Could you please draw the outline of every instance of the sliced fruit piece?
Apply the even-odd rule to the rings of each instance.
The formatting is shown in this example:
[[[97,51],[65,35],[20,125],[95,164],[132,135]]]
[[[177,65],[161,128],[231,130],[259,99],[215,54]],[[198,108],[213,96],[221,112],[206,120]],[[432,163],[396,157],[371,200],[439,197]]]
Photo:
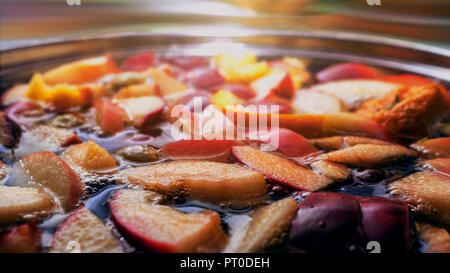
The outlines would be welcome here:
[[[102,131],[108,134],[114,134],[121,131],[125,128],[125,124],[129,119],[125,109],[124,109],[118,105],[103,99],[96,101],[95,106],[95,116],[97,125],[101,127]]]
[[[70,163],[79,166],[88,170],[103,171],[113,169],[118,166],[116,161],[108,152],[108,151],[91,140],[90,140],[81,144],[73,145],[67,149],[61,156]]]
[[[231,92],[236,96],[242,99],[247,100],[254,98],[256,96],[255,91],[246,85],[242,84],[224,84],[219,87],[220,88],[213,89],[213,91],[216,91],[221,89],[226,90]]]
[[[124,147],[120,149],[115,154],[127,160],[134,162],[140,163],[144,163],[156,161],[160,159],[160,155],[158,151],[159,150],[157,150],[151,146],[147,145],[132,145],[134,146],[130,146]]]
[[[151,68],[153,69],[147,70],[147,71],[155,83],[158,85],[161,95],[164,96],[181,92],[186,91],[188,88],[183,84],[160,69],[156,68]]]
[[[163,146],[161,150],[169,159],[176,160],[181,160],[185,159],[194,160],[204,160],[222,162],[226,162],[230,154],[232,146],[241,145],[239,142],[231,140],[206,140],[182,140],[170,143]]]
[[[200,111],[207,107],[211,103],[211,99],[212,97],[210,93],[206,91],[198,91],[194,92],[190,92],[184,95],[172,105],[184,105],[188,107],[192,113],[195,113]]]
[[[149,51],[145,52],[139,53],[133,55],[126,60],[125,61],[122,66],[122,69],[128,71],[136,71],[140,72],[146,70],[153,65],[154,61],[154,53]]]
[[[348,168],[344,165],[338,164],[331,162],[321,160],[312,163],[311,165],[312,169],[322,175],[326,176],[334,181],[340,181],[344,180],[348,178],[350,174],[350,169]]]
[[[119,70],[112,60],[110,55],[108,54],[102,56],[86,59],[65,64],[57,67],[49,71],[44,74],[44,79],[47,84],[53,85],[61,83],[72,84],[81,84],[85,83],[92,82],[107,74],[113,73],[117,73]]]
[[[340,80],[350,79],[373,78],[384,74],[378,69],[363,64],[357,63],[340,63],[338,64],[332,65],[320,71],[316,75],[316,79],[320,82],[324,82]]]
[[[238,248],[236,252],[245,253],[261,252],[268,248],[278,245],[283,241],[290,226],[293,217],[298,207],[295,201],[291,196],[287,198],[259,208],[252,217],[252,221],[250,223],[243,240]]]
[[[388,165],[406,158],[416,156],[415,152],[400,145],[387,145],[365,144],[358,144],[341,150],[329,152],[328,153],[319,155],[316,159],[329,161],[351,166],[371,167],[376,166],[383,166]]]
[[[267,186],[265,182],[264,177],[261,173],[237,165],[214,162],[202,161],[175,161],[164,163],[121,170],[119,176],[125,177],[129,183],[170,196],[175,195],[185,195],[203,201],[236,207],[243,207],[264,201],[267,197]]]
[[[120,89],[113,97],[113,99],[119,99],[136,97],[151,96],[160,96],[159,89],[154,83],[146,83],[144,84],[137,84],[128,86]]]
[[[25,131],[22,135],[20,140],[19,147],[15,153],[17,157],[21,157],[35,152],[48,151],[53,152],[57,152],[71,145],[81,143],[81,139],[75,134],[65,129],[59,128],[54,127],[46,125],[40,125],[35,127],[29,131]]]
[[[15,102],[22,100],[27,100],[26,95],[26,93],[28,89],[28,84],[16,84],[4,92],[1,97],[1,104],[4,105],[8,105]]]
[[[307,62],[304,60],[297,58],[289,57],[285,57],[281,60],[277,60],[269,62],[270,67],[284,71],[289,73],[293,81],[294,86],[294,90],[300,89],[301,85],[306,82],[310,79],[310,75],[306,68]]]
[[[365,238],[368,241],[375,241],[379,242],[381,249],[380,248],[381,253],[403,253],[407,251],[409,244],[409,216],[407,203],[403,201],[390,198],[378,197],[364,197],[359,200],[361,211],[361,225],[364,232]]]
[[[247,83],[265,75],[270,72],[270,68],[266,61],[257,62],[257,58],[254,54],[249,53],[241,55],[221,54],[212,57],[212,61],[220,68],[222,75],[224,75],[227,81],[227,82],[242,83]]]
[[[345,80],[329,82],[312,86],[311,90],[316,90],[333,96],[342,101],[345,105],[347,109],[352,110],[357,108],[365,101],[371,99],[378,99],[392,92],[395,92],[403,88],[401,85],[394,84],[381,81],[371,80],[361,80]]]
[[[23,221],[25,217],[32,215],[46,214],[54,206],[50,196],[41,190],[34,188],[0,186],[0,225],[4,225],[13,223]]]
[[[434,159],[427,160],[420,162],[420,166],[421,165],[425,167],[430,168],[438,172],[439,172],[450,175],[450,158],[438,158]]]
[[[315,191],[325,187],[332,183],[331,179],[319,175],[310,170],[304,168],[287,159],[268,153],[263,152],[248,146],[233,146],[232,151],[234,156],[243,163],[251,168],[262,172],[267,177],[275,182],[289,186],[298,189],[311,191]]]
[[[7,116],[4,112],[0,111],[0,145],[7,147],[14,147],[17,142],[19,136],[20,130],[16,125],[16,129],[14,128],[14,124]]]
[[[429,224],[425,223],[419,223],[419,239],[425,242],[426,244],[423,250],[427,253],[450,253],[450,235],[445,228],[439,228]]]
[[[230,106],[238,105],[243,103],[243,100],[242,100],[231,92],[224,89],[219,89],[211,98],[211,103],[219,106],[223,108],[227,108],[225,107]]]
[[[76,242],[78,250],[82,253],[118,253],[123,252],[123,250],[118,239],[114,237],[111,232],[104,223],[85,207],[80,207],[59,226],[52,238],[51,246],[49,250],[50,253],[69,253],[74,251],[71,247],[71,242]]]
[[[305,90],[300,90],[295,92],[295,96],[292,103],[294,110],[296,114],[331,114],[343,112],[346,112],[346,108],[340,100],[333,96],[328,94],[315,91]]]
[[[300,203],[299,208],[295,217],[292,221],[292,224],[289,235],[289,240],[290,244],[297,248],[310,252],[324,252],[341,253],[350,251],[350,246],[358,241],[358,227],[360,219],[360,210],[357,198],[353,195],[338,193],[319,192],[310,194],[304,201]]]
[[[256,97],[255,100],[265,100],[275,96],[275,97],[279,97],[289,99],[293,96],[294,92],[294,85],[291,77],[289,73],[285,72],[275,73],[259,78],[251,83],[250,86],[256,93]]]
[[[14,125],[18,125],[22,129],[29,129],[36,125],[36,118],[43,116],[45,114],[45,110],[42,106],[35,102],[29,101],[19,101],[14,103],[13,103],[6,108],[4,112],[8,121]]]
[[[145,192],[134,190],[121,190],[115,193],[109,204],[111,209],[112,216],[114,221],[120,230],[128,235],[132,240],[137,242],[150,251],[159,252],[208,252],[220,250],[224,244],[226,236],[223,232],[220,223],[220,216],[215,212],[207,210],[191,213],[184,213],[170,207],[152,203],[148,200],[155,199],[155,194],[150,192]]]
[[[450,201],[448,197],[450,194],[450,177],[446,175],[441,174],[430,171],[424,171],[415,173],[389,184],[388,188],[391,194],[396,197],[401,197],[412,206],[412,210],[428,217],[432,219],[446,224],[450,224]]]
[[[342,148],[354,146],[360,144],[369,144],[384,145],[388,145],[392,144],[392,143],[376,139],[364,137],[354,136],[335,136],[333,137],[319,138],[313,139],[309,139],[310,143],[319,148],[327,150],[337,150]]]
[[[249,140],[254,140],[273,145],[279,151],[290,157],[300,157],[305,156],[309,154],[318,152],[318,150],[311,145],[306,138],[296,133],[291,130],[284,128],[273,128],[265,131],[259,130],[253,130],[248,133]]]
[[[73,208],[78,202],[82,196],[83,192],[83,185],[80,178],[71,168],[67,163],[53,153],[44,151],[45,152],[39,152],[28,155],[15,163],[10,184],[12,185],[32,187],[38,187],[50,192],[52,196],[56,198],[62,208],[67,211]]]
[[[417,86],[431,84],[435,83],[435,82],[427,78],[421,76],[409,74],[402,74],[398,75],[384,75],[378,76],[373,79],[402,85],[410,87],[413,86]]]
[[[184,56],[176,55],[171,55],[169,56],[164,56],[161,58],[165,61],[166,61],[175,66],[177,66],[183,69],[188,69],[186,70],[192,69],[194,68],[208,65],[208,58],[206,58],[202,56],[190,56],[182,55]]]
[[[0,232],[0,253],[37,253],[39,250],[38,244],[40,235],[37,227],[35,223],[26,223]]]
[[[164,101],[160,97],[154,96],[146,96],[144,97],[131,98],[123,99],[116,99],[113,101],[118,103],[117,104],[126,110],[130,116],[135,127],[140,128],[144,130],[158,122],[159,122],[162,117],[164,106]]]
[[[204,68],[198,68],[194,70],[190,71],[188,77],[194,87],[198,89],[202,89],[210,87],[219,85],[225,82],[225,78],[221,75],[217,69],[218,68],[213,68],[208,67]]]
[[[439,138],[427,139],[421,140],[411,145],[412,149],[413,148],[423,155],[425,155],[427,158],[450,157],[450,137],[443,137]]]

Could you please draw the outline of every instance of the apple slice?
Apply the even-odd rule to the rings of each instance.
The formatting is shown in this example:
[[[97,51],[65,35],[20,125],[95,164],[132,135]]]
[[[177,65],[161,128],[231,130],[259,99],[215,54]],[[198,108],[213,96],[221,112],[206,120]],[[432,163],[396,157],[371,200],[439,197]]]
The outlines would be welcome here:
[[[350,79],[373,78],[384,74],[378,69],[363,64],[357,63],[340,63],[338,64],[332,65],[318,72],[316,76],[317,81],[322,82],[326,82],[339,80]]]
[[[152,66],[154,62],[154,53],[150,51],[139,53],[133,55],[127,59],[125,61],[122,66],[122,69],[126,71],[136,71],[140,72],[146,70]]]
[[[426,246],[423,250],[427,253],[450,253],[450,235],[445,228],[441,228],[425,223],[419,223],[419,227],[418,231],[419,233],[419,239],[424,242],[425,242]]]
[[[0,231],[0,253],[36,253],[40,250],[38,246],[40,237],[39,231],[35,223],[26,223],[6,230]]]
[[[281,60],[277,60],[269,62],[270,68],[278,69],[289,73],[292,78],[294,86],[294,90],[298,89],[306,82],[310,79],[310,74],[307,69],[307,61],[297,58],[289,57],[285,57]]]
[[[129,119],[125,110],[121,107],[116,104],[110,102],[106,100],[101,99],[96,102],[94,106],[95,108],[95,113],[96,123],[101,127],[102,131],[108,134],[114,134],[121,131],[125,128],[125,123]]]
[[[191,82],[194,87],[198,89],[204,89],[212,86],[216,86],[224,83],[225,82],[225,78],[221,75],[217,69],[218,68],[213,68],[207,67],[205,68],[198,68],[189,72],[188,78]]]
[[[330,150],[337,150],[343,148],[354,146],[360,144],[369,144],[384,145],[388,145],[392,144],[392,143],[376,139],[364,137],[356,136],[335,136],[331,137],[310,139],[310,143],[317,147],[321,149]]]
[[[430,171],[420,171],[422,172],[415,173],[389,184],[388,188],[391,194],[396,197],[401,197],[413,207],[413,212],[417,212],[439,222],[446,224],[450,224],[450,199],[447,197],[450,196],[450,176]]]
[[[156,68],[151,68],[153,69],[147,70],[147,71],[153,80],[158,86],[162,96],[165,96],[173,94],[182,92],[188,90],[188,88],[183,84],[160,69]]]
[[[85,207],[80,207],[59,226],[52,239],[51,246],[49,250],[50,253],[69,253],[73,251],[71,247],[71,242],[75,242],[79,245],[76,246],[81,253],[121,253],[123,250],[118,239],[114,237],[111,232],[104,223]]]
[[[296,164],[289,160],[272,154],[263,152],[248,146],[233,146],[232,151],[234,156],[243,163],[251,168],[262,172],[267,177],[275,182],[289,186],[301,190],[315,191],[324,188],[333,182],[332,180],[323,176],[317,174]]]
[[[220,250],[226,240],[226,236],[222,230],[220,223],[220,216],[215,212],[207,210],[191,213],[184,213],[170,207],[152,203],[148,201],[154,199],[156,194],[149,192],[145,192],[134,190],[120,190],[114,194],[113,198],[109,203],[111,209],[112,217],[118,228],[134,241],[138,242],[148,250],[154,252],[207,252]]]
[[[4,92],[1,97],[1,104],[4,105],[8,105],[21,100],[27,100],[26,95],[28,88],[28,84],[16,84]]]
[[[365,101],[371,99],[377,99],[381,98],[389,93],[398,91],[403,87],[400,85],[381,81],[371,80],[361,80],[345,80],[329,82],[312,86],[311,89],[319,91],[333,96],[342,101],[347,109],[352,110],[357,108]]]
[[[399,145],[387,145],[365,144],[359,144],[354,146],[320,155],[315,159],[320,160],[324,160],[351,166],[369,167],[380,166],[385,166],[404,159],[408,157],[414,157],[417,155],[414,151]]]
[[[421,140],[411,145],[411,147],[418,151],[421,154],[427,157],[427,158],[450,157],[450,137],[443,137],[439,138],[427,139]]]
[[[294,95],[294,87],[292,79],[289,73],[285,72],[279,73],[273,73],[258,79],[252,82],[249,86],[257,93],[255,100],[262,100],[269,99],[274,96],[289,99]]]
[[[161,150],[169,159],[176,160],[181,160],[185,159],[194,160],[204,160],[222,162],[226,162],[230,154],[232,146],[241,145],[239,142],[231,140],[207,140],[203,139],[201,140],[182,140],[170,143],[163,146]]]
[[[236,252],[245,253],[261,252],[269,248],[280,244],[285,237],[295,213],[298,207],[295,201],[291,196],[268,205],[262,207],[256,210],[256,211],[252,218],[243,240],[238,248]]]
[[[343,112],[346,112],[346,108],[340,100],[333,96],[328,94],[315,91],[307,90],[300,90],[295,92],[295,96],[292,103],[294,110],[296,114],[331,114]]]
[[[130,85],[126,87],[120,89],[113,97],[113,99],[121,99],[134,97],[153,96],[159,96],[160,94],[158,86],[152,82],[151,83],[139,84]]]
[[[57,200],[62,208],[67,211],[73,208],[78,202],[82,196],[83,192],[83,185],[80,178],[70,167],[67,163],[53,153],[44,151],[45,152],[39,152],[28,155],[15,163],[10,184],[19,186],[38,187],[50,192]]]
[[[216,92],[221,89],[226,90],[231,92],[236,96],[244,100],[247,100],[252,99],[256,96],[255,91],[246,85],[242,84],[230,84],[226,83],[226,84],[221,85],[217,88],[213,89],[213,92]]]
[[[132,120],[133,125],[144,130],[158,122],[159,122],[162,117],[164,106],[164,101],[160,98],[156,96],[146,96],[144,97],[131,98],[123,99],[115,99],[114,101],[116,103],[127,111]]]
[[[419,163],[424,167],[430,168],[438,172],[439,172],[450,175],[450,158],[438,158],[434,159],[426,160]]]
[[[0,225],[10,224],[28,219],[29,217],[34,215],[38,216],[42,214],[47,214],[49,210],[51,210],[53,206],[53,201],[49,195],[39,189],[24,187],[17,187],[1,186],[0,184]]]
[[[226,109],[226,107],[231,106],[238,105],[243,103],[243,100],[242,100],[231,92],[224,89],[220,89],[212,95],[211,100],[211,104],[217,105],[224,109]]]
[[[344,165],[326,161],[322,160],[311,163],[311,167],[312,167],[314,171],[331,179],[334,181],[340,181],[344,180],[348,178],[350,174],[350,169],[348,168]]]
[[[108,152],[108,151],[91,140],[89,141],[69,147],[62,155],[62,158],[66,160],[69,164],[78,166],[84,168],[88,170],[101,171],[109,170],[119,167],[116,161]]]
[[[47,84],[53,85],[61,83],[72,84],[81,84],[85,83],[92,82],[107,74],[113,73],[117,73],[119,70],[112,60],[110,55],[108,54],[102,56],[91,58],[64,64],[53,69],[49,71],[44,74],[44,79]]]
[[[121,170],[118,175],[126,178],[126,182],[151,190],[171,196],[183,195],[204,201],[234,207],[244,207],[262,202],[267,198],[267,187],[264,177],[261,173],[237,165],[205,161],[175,161]]]

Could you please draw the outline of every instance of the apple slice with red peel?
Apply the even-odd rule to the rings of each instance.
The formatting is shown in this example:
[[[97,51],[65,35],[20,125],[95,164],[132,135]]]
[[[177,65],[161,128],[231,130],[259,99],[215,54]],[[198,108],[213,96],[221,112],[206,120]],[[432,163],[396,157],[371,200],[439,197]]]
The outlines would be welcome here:
[[[39,250],[39,244],[40,234],[36,224],[32,222],[24,224],[1,231],[0,232],[0,253],[37,253]]]
[[[364,137],[356,136],[334,136],[332,137],[309,139],[310,143],[317,147],[321,149],[330,150],[337,150],[343,148],[354,146],[360,144],[366,144],[387,145],[391,145],[392,143],[376,139]]]
[[[254,140],[259,141],[265,143],[270,143],[276,147],[279,151],[290,157],[301,157],[305,156],[309,154],[318,152],[318,150],[311,145],[308,140],[301,135],[296,133],[291,130],[284,128],[273,128],[266,131],[257,130],[253,130],[247,133],[249,140]]]
[[[250,222],[243,240],[238,248],[236,252],[241,253],[250,253],[261,252],[271,247],[279,245],[285,237],[295,213],[298,207],[295,201],[291,196],[268,205],[262,207],[256,210],[255,214],[252,217],[252,221]]]
[[[318,82],[326,82],[339,80],[350,79],[373,78],[384,74],[378,69],[363,64],[357,63],[340,63],[338,64],[332,65],[320,71],[316,74],[316,78]]]
[[[450,137],[439,137],[441,138],[437,138],[421,140],[411,145],[411,147],[418,151],[420,154],[426,156],[427,158],[450,157]]]
[[[118,239],[114,236],[104,223],[85,207],[80,207],[60,225],[53,236],[49,252],[52,253],[69,253],[73,251],[71,242],[76,242],[79,249],[74,250],[83,253],[121,253],[123,250]]]
[[[427,160],[420,162],[420,166],[421,165],[424,167],[430,168],[438,172],[439,172],[450,175],[450,158],[437,158],[433,159]]]
[[[450,176],[430,171],[422,171],[410,175],[389,184],[388,189],[393,197],[401,197],[412,206],[412,210],[436,221],[446,224],[450,224],[450,201],[448,197],[450,194]]]
[[[130,116],[132,120],[133,125],[138,128],[144,130],[153,125],[161,120],[164,107],[164,101],[160,97],[154,96],[144,96],[146,97],[141,97],[122,99],[116,99],[113,101],[126,110]]]
[[[162,57],[162,59],[175,66],[177,66],[183,69],[188,70],[193,69],[199,67],[206,66],[208,63],[208,59],[204,57],[198,56],[166,56]]]
[[[246,85],[242,84],[231,84],[225,83],[227,84],[220,85],[220,86],[213,89],[214,92],[221,89],[226,90],[231,92],[236,96],[242,99],[246,100],[253,99],[256,95],[255,91]]]
[[[257,93],[255,100],[261,100],[268,99],[273,96],[278,97],[289,99],[293,96],[294,92],[294,87],[292,79],[289,73],[285,72],[276,73],[265,76],[254,81],[249,86]]]
[[[1,104],[4,105],[8,105],[21,100],[28,100],[27,96],[26,95],[28,88],[28,84],[16,84],[4,92],[1,97]]]
[[[97,125],[101,127],[102,131],[108,134],[114,134],[121,131],[125,128],[125,124],[128,119],[127,113],[123,108],[118,105],[103,99],[96,101],[94,106],[95,110],[95,116]]]
[[[119,171],[119,176],[126,178],[126,182],[167,195],[169,197],[183,195],[199,200],[234,207],[244,207],[262,202],[267,199],[267,187],[263,174],[241,166],[216,162],[202,161],[173,161],[169,162],[127,169]]]
[[[379,242],[381,249],[381,253],[403,253],[407,251],[409,243],[409,217],[408,206],[406,202],[399,200],[390,198],[378,197],[364,197],[359,200],[361,211],[361,225],[364,232],[365,238],[368,241],[375,241]]]
[[[316,91],[310,90],[300,90],[295,92],[295,96],[292,102],[293,107],[296,114],[331,114],[345,112],[347,111],[345,106],[340,100],[333,96],[328,94]]]
[[[154,252],[210,252],[220,250],[223,246],[226,240],[226,236],[222,230],[220,223],[220,216],[215,212],[207,210],[191,213],[184,213],[173,208],[153,203],[149,200],[156,198],[154,193],[135,190],[120,190],[114,194],[113,198],[109,203],[111,209],[112,217],[117,227],[132,240],[143,246],[148,250]]]
[[[83,185],[80,178],[71,168],[67,163],[53,153],[44,151],[45,152],[39,152],[28,155],[15,163],[12,175],[14,176],[10,184],[18,186],[39,187],[51,193],[57,200],[62,208],[67,211],[73,208],[78,202],[82,196],[83,192]]]
[[[150,83],[130,85],[122,88],[113,96],[113,99],[121,99],[134,97],[151,96],[159,96],[160,94],[158,86],[152,82],[150,82]]]
[[[217,68],[213,68],[207,67],[205,68],[198,68],[189,72],[188,78],[194,87],[198,89],[203,89],[222,84],[225,82],[225,78],[220,74]]]
[[[66,160],[69,164],[78,166],[84,168],[88,170],[101,171],[109,170],[119,167],[116,161],[108,152],[108,151],[91,140],[90,140],[81,144],[73,145],[67,149],[62,155],[62,158]]]
[[[10,224],[28,219],[25,217],[34,216],[38,216],[42,214],[46,214],[53,208],[53,202],[50,196],[41,190],[40,189],[24,187],[17,187],[1,186],[0,184],[0,225]]]
[[[279,60],[270,61],[269,63],[270,67],[276,69],[274,70],[279,70],[284,71],[289,73],[292,78],[294,87],[295,90],[299,89],[302,85],[310,79],[310,74],[307,69],[307,61],[301,59],[290,57],[284,57],[283,59]]]
[[[432,84],[437,83],[427,78],[421,76],[409,74],[401,74],[399,75],[383,75],[375,77],[374,79],[377,80],[398,84],[410,87],[412,86],[416,86]]]
[[[82,84],[92,82],[98,79],[107,74],[117,73],[119,70],[112,60],[110,55],[107,54],[102,56],[91,58],[64,64],[53,69],[49,71],[44,74],[44,79],[47,84],[52,85],[61,83],[72,84]]]
[[[403,88],[402,85],[381,81],[365,79],[361,80],[345,80],[329,82],[312,86],[310,90],[314,90],[331,95],[342,101],[347,109],[352,110],[357,108],[365,101],[371,99],[379,99],[391,92],[395,92]]]
[[[158,86],[162,96],[164,97],[165,96],[174,94],[182,92],[188,90],[188,88],[183,84],[174,78],[168,75],[167,74],[167,73],[160,69],[156,68],[151,68],[153,69],[147,70],[147,71],[153,80]]]
[[[444,228],[434,226],[427,223],[422,222],[417,224],[419,225],[418,231],[419,235],[419,239],[427,244],[424,249],[421,249],[426,253],[450,253],[450,235],[448,231]]]
[[[231,140],[207,140],[203,139],[201,140],[182,140],[170,143],[163,146],[161,150],[169,159],[176,160],[190,159],[191,160],[204,160],[222,162],[227,162],[229,156],[231,151],[231,146],[242,145],[239,142]]]
[[[126,71],[136,71],[140,72],[146,70],[152,66],[154,62],[154,53],[150,51],[146,52],[144,52],[135,54],[130,57],[126,60],[125,61],[122,66],[122,69]]]
[[[240,161],[251,168],[261,172],[267,177],[275,182],[289,186],[296,189],[314,191],[324,188],[333,182],[332,180],[328,178],[315,173],[312,171],[302,167],[287,159],[268,153],[260,151],[249,146],[234,146],[232,149],[233,155]]]
[[[324,160],[351,166],[367,167],[384,166],[400,161],[409,157],[416,157],[416,152],[400,145],[387,145],[365,144],[358,144],[341,150],[329,152],[328,153],[319,155],[316,159],[319,160]]]
[[[312,163],[311,165],[312,169],[322,175],[326,176],[334,181],[340,181],[344,180],[348,178],[350,174],[350,169],[344,165],[326,161],[321,160]]]

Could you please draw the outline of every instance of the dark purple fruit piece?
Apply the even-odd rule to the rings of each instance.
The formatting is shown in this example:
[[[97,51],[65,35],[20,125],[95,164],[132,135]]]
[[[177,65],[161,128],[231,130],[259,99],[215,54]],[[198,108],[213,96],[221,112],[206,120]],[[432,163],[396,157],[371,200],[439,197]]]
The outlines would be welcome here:
[[[19,128],[14,122],[10,120],[4,112],[0,112],[0,144],[1,146],[10,147],[14,147],[20,137],[20,132],[21,132]]]
[[[352,171],[352,175],[355,181],[355,182],[364,183],[377,183],[381,181],[385,178],[385,174],[384,171],[377,169],[372,169],[358,168],[353,170]]]
[[[405,252],[408,246],[409,232],[409,216],[407,203],[397,199],[378,197],[365,197],[360,199],[360,205],[362,216],[361,223],[367,242],[372,241],[377,241],[381,247],[381,253],[394,253]]]
[[[300,205],[296,215],[292,222],[289,238],[290,245],[309,252],[318,252],[322,253],[327,252],[349,252],[350,246],[355,244],[359,239],[358,227],[360,218],[360,210],[357,198],[353,195],[338,193],[311,193]]]

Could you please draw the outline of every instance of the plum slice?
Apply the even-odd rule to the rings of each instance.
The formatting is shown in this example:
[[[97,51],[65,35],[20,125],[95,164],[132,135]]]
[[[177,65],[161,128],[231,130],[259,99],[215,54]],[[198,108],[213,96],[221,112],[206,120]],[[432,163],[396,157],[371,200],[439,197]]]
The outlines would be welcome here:
[[[52,239],[51,246],[49,252],[52,253],[65,253],[79,250],[82,253],[118,253],[123,252],[123,250],[118,239],[114,237],[111,232],[104,223],[85,207],[80,207],[59,226]],[[72,249],[71,244],[72,240],[80,244],[73,247],[79,247],[79,249]]]
[[[249,146],[233,146],[232,151],[234,156],[243,163],[251,168],[259,171],[275,182],[289,186],[298,189],[311,191],[315,191],[325,187],[334,182],[328,178],[315,173],[312,171],[302,167],[289,160],[276,155],[260,151]]]
[[[260,173],[241,166],[216,162],[202,161],[174,161],[172,162],[164,163],[121,170],[118,175],[125,178],[128,182],[142,187],[146,189],[153,190],[169,196],[185,195],[200,200],[235,207],[243,207],[264,201],[267,197],[267,186],[264,179],[264,176]]]
[[[120,190],[114,194],[113,198],[109,203],[113,219],[117,227],[132,240],[138,243],[150,251],[155,252],[207,252],[220,250],[223,246],[226,240],[226,236],[222,230],[220,223],[220,216],[215,212],[207,210],[191,213],[184,213],[173,208],[158,204],[159,197],[156,193],[134,190]]]

